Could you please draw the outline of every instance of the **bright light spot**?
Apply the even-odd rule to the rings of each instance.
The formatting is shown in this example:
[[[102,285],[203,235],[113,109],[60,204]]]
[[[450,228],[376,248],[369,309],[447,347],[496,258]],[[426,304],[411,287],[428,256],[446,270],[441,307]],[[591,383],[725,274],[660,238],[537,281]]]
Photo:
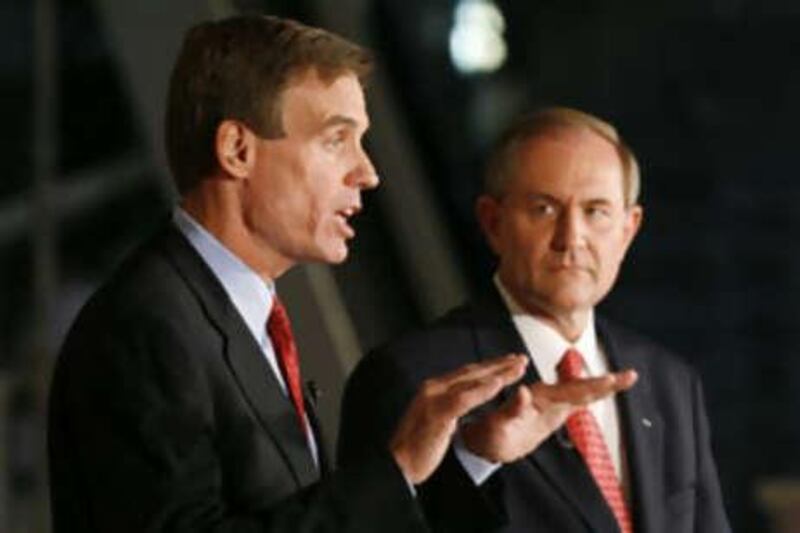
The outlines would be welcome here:
[[[492,72],[500,68],[505,62],[507,55],[507,47],[503,34],[505,30],[505,21],[499,8],[490,0],[461,0],[456,8],[454,25],[450,33],[450,53],[452,62],[459,71],[466,74],[485,73]]]

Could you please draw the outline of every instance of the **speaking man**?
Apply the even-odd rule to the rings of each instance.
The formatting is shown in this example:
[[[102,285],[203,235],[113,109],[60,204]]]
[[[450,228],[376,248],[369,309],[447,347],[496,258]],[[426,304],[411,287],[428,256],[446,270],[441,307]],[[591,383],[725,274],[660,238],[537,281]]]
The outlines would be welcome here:
[[[348,254],[347,241],[355,236],[350,220],[361,210],[361,192],[378,184],[376,173],[360,142],[369,124],[361,82],[370,64],[363,49],[324,30],[273,17],[245,16],[200,24],[188,31],[171,77],[166,118],[167,151],[180,202],[156,234],[129,257],[83,308],[70,332],[58,361],[51,390],[48,435],[54,532],[410,532],[427,530],[412,487],[425,481],[444,456],[459,418],[523,375],[526,359],[511,355],[431,379],[398,420],[390,443],[370,450],[346,468],[332,470],[324,455],[312,407],[304,397],[297,352],[286,311],[275,291],[274,281],[298,262],[340,263]],[[631,373],[541,390],[540,396],[557,400],[546,414],[555,422],[574,404],[630,386],[635,377]]]

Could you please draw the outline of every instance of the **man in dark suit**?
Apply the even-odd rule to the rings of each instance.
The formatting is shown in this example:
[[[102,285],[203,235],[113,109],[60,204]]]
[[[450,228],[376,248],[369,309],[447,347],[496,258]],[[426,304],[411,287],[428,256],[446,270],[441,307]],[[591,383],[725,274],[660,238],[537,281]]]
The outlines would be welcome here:
[[[507,392],[494,402],[494,410],[472,413],[442,466],[420,490],[429,517],[438,531],[567,532],[729,532],[713,457],[700,382],[693,370],[658,345],[595,314],[594,308],[612,288],[622,261],[640,225],[643,209],[638,205],[639,171],[634,156],[611,125],[578,110],[550,108],[526,117],[511,126],[498,143],[490,160],[484,190],[475,208],[489,245],[498,257],[496,276],[477,298],[453,310],[423,331],[413,333],[365,357],[350,378],[344,395],[338,457],[344,465],[368,447],[382,443],[419,382],[471,362],[479,362],[505,352],[524,352],[532,359],[523,381],[556,383],[630,366],[640,375],[636,386],[615,398],[604,398],[571,415],[563,427],[537,449],[526,450],[521,459],[501,466],[507,460],[487,438],[501,413],[520,402],[520,393]],[[491,510],[489,520],[476,520],[476,508]],[[467,490],[478,486],[482,498]]]
[[[361,191],[377,186],[378,178],[360,142],[369,124],[360,80],[368,69],[368,58],[361,48],[325,31],[274,17],[240,17],[197,25],[188,32],[171,78],[166,125],[168,156],[182,201],[155,236],[132,254],[82,310],[62,349],[52,383],[48,431],[53,522],[55,533],[151,531],[297,532],[301,531],[406,532],[426,530],[412,487],[424,481],[444,457],[458,418],[521,376],[527,361],[513,354],[429,381],[398,422],[390,443],[366,453],[351,465],[333,472],[325,459],[312,407],[302,393],[297,352],[284,308],[275,293],[274,280],[295,264],[302,261],[342,262],[354,232],[348,220],[361,209]],[[541,397],[573,402],[629,386],[634,377],[623,374],[542,391]],[[570,408],[550,408],[554,422]]]

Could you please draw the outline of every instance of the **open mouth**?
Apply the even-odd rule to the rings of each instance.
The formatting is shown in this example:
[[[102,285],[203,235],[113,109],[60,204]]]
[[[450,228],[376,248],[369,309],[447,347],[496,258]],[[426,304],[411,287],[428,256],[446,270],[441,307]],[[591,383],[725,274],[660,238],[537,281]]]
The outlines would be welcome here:
[[[346,238],[351,238],[355,236],[355,232],[349,222],[350,218],[357,214],[361,210],[357,207],[347,207],[349,208],[342,209],[335,212],[336,217]]]

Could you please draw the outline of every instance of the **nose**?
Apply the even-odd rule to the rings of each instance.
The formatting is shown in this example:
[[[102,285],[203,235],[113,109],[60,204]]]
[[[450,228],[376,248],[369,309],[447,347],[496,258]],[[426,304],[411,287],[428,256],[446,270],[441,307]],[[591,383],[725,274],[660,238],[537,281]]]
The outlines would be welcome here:
[[[573,250],[583,245],[585,229],[583,221],[577,208],[571,207],[563,210],[556,219],[555,226],[555,230],[552,242],[553,249],[560,252],[564,252]]]
[[[358,150],[356,163],[354,167],[348,175],[348,180],[347,184],[352,187],[356,187],[363,190],[372,189],[378,186],[379,180],[376,170],[370,158],[362,146]]]

